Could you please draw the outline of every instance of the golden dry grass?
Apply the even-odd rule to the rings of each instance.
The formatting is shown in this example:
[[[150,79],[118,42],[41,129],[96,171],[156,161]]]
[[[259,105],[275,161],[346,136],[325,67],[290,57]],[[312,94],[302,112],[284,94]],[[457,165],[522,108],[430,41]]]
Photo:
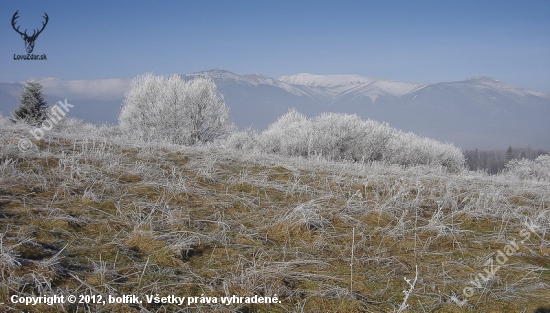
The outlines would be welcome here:
[[[0,310],[35,312],[188,312],[283,312],[392,312],[400,310],[408,286],[404,278],[414,278],[418,266],[418,280],[407,301],[409,312],[532,312],[535,308],[550,304],[550,196],[547,182],[520,181],[466,172],[453,174],[427,167],[403,168],[378,164],[364,165],[301,160],[261,155],[248,155],[215,147],[196,148],[128,145],[114,140],[96,141],[66,138],[61,135],[37,143],[35,150],[24,153],[17,150],[17,137],[24,135],[20,130],[7,128],[0,138],[2,153],[0,168],[0,301],[5,303]],[[32,307],[8,302],[11,295],[113,295],[134,294],[144,299],[142,304],[82,304]],[[281,304],[203,304],[183,305],[145,303],[145,295],[165,296],[279,296]],[[528,221],[536,230],[501,267],[467,298],[462,294],[479,273],[485,273],[487,260],[492,259],[526,228]],[[469,301],[461,307],[452,298]]]

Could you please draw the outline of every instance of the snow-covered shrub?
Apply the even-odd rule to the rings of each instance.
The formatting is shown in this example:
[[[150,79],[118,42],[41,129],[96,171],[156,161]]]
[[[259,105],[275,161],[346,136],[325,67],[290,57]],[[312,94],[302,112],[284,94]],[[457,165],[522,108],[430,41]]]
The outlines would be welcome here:
[[[234,130],[234,126],[229,117],[229,113],[222,96],[218,93],[215,83],[209,78],[198,77],[190,81],[184,81],[180,75],[172,75],[168,77],[156,76],[150,73],[136,77],[132,82],[129,90],[125,96],[119,119],[120,126],[122,131],[143,140],[160,140],[178,144],[191,145],[209,142],[227,136]]]
[[[520,160],[514,159],[509,161],[505,166],[505,170],[507,174],[523,179],[526,179],[542,181],[550,181],[550,155],[546,154],[538,156],[535,160],[522,159]]]

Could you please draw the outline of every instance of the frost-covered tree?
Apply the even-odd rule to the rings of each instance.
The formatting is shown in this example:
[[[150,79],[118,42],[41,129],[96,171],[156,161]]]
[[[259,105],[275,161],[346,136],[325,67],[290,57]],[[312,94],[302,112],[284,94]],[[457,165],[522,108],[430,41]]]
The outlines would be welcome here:
[[[505,153],[506,161],[507,162],[513,159],[514,159],[514,155],[513,150],[511,146],[509,146]]]
[[[23,90],[20,95],[19,106],[12,114],[12,120],[24,122],[34,126],[38,126],[46,119],[48,110],[48,104],[42,92],[42,85],[36,81],[31,80],[26,82]]]
[[[215,83],[207,78],[197,78],[186,82],[180,75],[172,75],[168,77],[158,76],[148,73],[137,77],[132,81],[129,91],[126,93],[119,118],[119,122],[122,130],[145,140],[165,140],[176,144],[192,145],[210,142],[216,139],[225,137],[234,130],[234,126],[230,119],[228,111],[222,96],[218,93]]]
[[[156,110],[159,106],[159,101],[162,82],[161,78],[150,73],[139,76],[132,80],[129,90],[126,92],[119,118],[119,122],[122,129],[126,131],[131,132],[138,137],[144,139],[155,133],[155,127],[159,127],[160,124],[159,115]]]
[[[185,117],[188,123],[187,127],[190,133],[190,144],[209,142],[228,135],[235,130],[235,126],[230,120],[228,108],[225,104],[223,97],[217,90],[215,83],[211,79],[199,77],[186,83],[184,106],[186,110]]]

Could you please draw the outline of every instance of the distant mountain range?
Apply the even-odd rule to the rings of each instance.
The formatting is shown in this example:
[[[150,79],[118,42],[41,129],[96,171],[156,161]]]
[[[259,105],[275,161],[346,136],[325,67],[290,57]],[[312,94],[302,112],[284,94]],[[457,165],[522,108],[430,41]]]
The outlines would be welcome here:
[[[550,94],[516,87],[489,77],[474,77],[462,81],[431,84],[419,84],[369,78],[356,75],[323,75],[299,74],[276,79],[258,74],[242,75],[219,69],[182,75],[186,80],[198,76],[208,76],[214,80],[231,110],[231,116],[241,129],[250,126],[259,129],[265,128],[292,107],[309,116],[314,116],[326,111],[357,114],[363,117],[389,123],[393,127],[443,141],[452,142],[463,148],[475,148],[488,149],[530,145],[535,148],[550,149]],[[116,123],[122,101],[131,79],[71,80],[47,78],[40,81],[51,104],[66,98],[75,106],[68,114],[89,122],[100,123]],[[0,110],[6,116],[17,107],[19,93],[24,88],[22,83],[0,83]]]

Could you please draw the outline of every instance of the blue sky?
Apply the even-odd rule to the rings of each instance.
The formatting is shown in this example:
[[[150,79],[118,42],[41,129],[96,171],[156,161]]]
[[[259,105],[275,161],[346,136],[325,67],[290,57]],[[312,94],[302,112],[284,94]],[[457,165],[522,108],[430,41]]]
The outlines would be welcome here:
[[[472,1],[445,0],[431,1],[367,1],[267,1],[221,1],[32,1],[0,1],[0,82],[24,81],[30,78],[53,77],[67,79],[127,78],[151,71],[157,74],[187,73],[219,68],[240,74],[259,73],[272,77],[306,72],[316,74],[353,74],[408,82],[429,83],[460,80],[474,76],[490,76],[520,87],[550,92],[550,0],[493,1],[480,0]],[[20,17],[17,21],[21,30],[41,28],[44,11],[50,16],[49,23],[36,41],[34,54],[47,54],[47,61],[14,61],[13,54],[26,54],[23,39],[11,28],[11,17],[18,9]]]

